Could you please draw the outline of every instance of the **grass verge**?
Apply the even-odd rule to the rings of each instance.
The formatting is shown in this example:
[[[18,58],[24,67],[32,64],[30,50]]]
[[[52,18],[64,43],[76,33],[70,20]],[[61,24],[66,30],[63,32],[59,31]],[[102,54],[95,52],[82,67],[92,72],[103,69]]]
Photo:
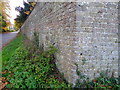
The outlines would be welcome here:
[[[3,83],[7,83],[5,87],[8,88],[70,88],[70,85],[65,82],[62,78],[60,74],[61,73],[56,72],[56,68],[54,60],[54,53],[58,52],[57,51],[57,49],[52,46],[50,46],[49,50],[45,51],[40,51],[36,46],[29,42],[29,40],[23,41],[23,37],[20,35],[7,46],[3,49],[3,61],[2,76],[2,81]],[[26,43],[23,43],[24,42]]]
[[[19,33],[18,36],[6,46],[5,46],[1,52],[0,53],[2,53],[2,61],[3,63],[9,60],[10,60],[10,59],[14,54],[16,49],[20,46],[21,46],[21,45],[23,42],[22,43],[23,39],[23,38]]]

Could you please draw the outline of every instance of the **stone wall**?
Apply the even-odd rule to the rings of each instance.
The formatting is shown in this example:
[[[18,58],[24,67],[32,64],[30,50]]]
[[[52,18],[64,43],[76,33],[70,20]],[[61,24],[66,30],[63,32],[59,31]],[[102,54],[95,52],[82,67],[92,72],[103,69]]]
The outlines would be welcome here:
[[[76,14],[77,18],[76,19],[76,28],[77,32],[75,32],[75,36],[79,38],[78,39],[76,42],[76,59],[79,66],[79,69],[84,75],[92,78],[99,77],[100,73],[107,74],[110,76],[114,76],[117,77],[118,75],[118,42],[117,44],[118,38],[118,3],[100,3],[96,2],[92,3],[92,2],[90,3],[77,3]]]
[[[39,46],[44,46],[44,49],[47,49],[50,45],[54,45],[55,47],[59,49],[60,52],[56,55],[56,64],[58,68],[61,73],[64,73],[64,76],[68,82],[75,84],[76,80],[77,78],[78,80],[78,75],[76,74],[76,70],[80,70],[81,74],[92,79],[96,77],[99,77],[101,73],[108,74],[109,76],[113,76],[117,77],[118,75],[118,3],[99,3],[93,2],[95,3],[89,2],[91,3],[73,2],[62,2],[64,3],[58,2],[52,3],[39,2],[34,9],[22,27],[22,31],[30,40],[34,39],[34,32],[36,32],[39,36]]]

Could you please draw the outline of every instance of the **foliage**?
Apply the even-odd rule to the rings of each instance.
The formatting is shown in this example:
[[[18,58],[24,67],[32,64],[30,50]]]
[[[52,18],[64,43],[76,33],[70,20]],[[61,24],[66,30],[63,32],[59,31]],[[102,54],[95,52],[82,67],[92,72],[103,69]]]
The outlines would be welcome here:
[[[0,13],[4,16],[6,21],[9,19],[6,17],[10,17],[9,14],[10,7],[9,2],[10,1],[4,2],[5,1],[0,1]]]
[[[76,82],[75,88],[88,88],[86,89],[90,88],[99,89],[99,88],[110,89],[116,90],[120,89],[120,78],[113,78],[115,77],[109,78],[111,77],[105,76],[105,75],[102,71],[100,74],[101,76],[91,81],[90,82],[89,78],[85,77],[87,76],[82,75],[80,71],[78,70],[78,66],[79,65],[75,64],[77,67],[76,72],[79,77],[79,78]]]
[[[5,19],[3,15],[0,13],[0,28],[1,28],[0,32],[2,32],[6,30],[6,28],[7,24]]]
[[[18,31],[14,29],[10,29],[6,31],[9,32],[13,32]]]
[[[20,28],[29,15],[33,9],[35,5],[35,3],[31,2],[32,3],[28,3],[24,2],[24,8],[20,7],[21,6],[17,7],[16,8],[15,10],[19,12],[19,14],[15,20],[15,25],[16,29],[20,29]]]
[[[10,56],[13,56],[8,58],[10,59],[3,63],[3,71],[7,71],[4,75],[3,73],[3,77],[6,77],[10,84],[9,84],[5,87],[10,88],[68,88],[71,86],[65,83],[67,82],[64,81],[60,82],[53,74],[55,66],[54,59],[54,53],[58,52],[57,51],[57,49],[52,46],[50,46],[49,50],[42,52],[38,51],[36,47],[32,46],[29,47],[28,45],[26,48],[25,44],[20,45],[22,46],[17,47],[13,55]],[[30,43],[29,45],[31,45]]]
[[[111,89],[117,90],[120,89],[120,78],[116,78],[102,77],[98,77],[100,78],[96,78],[96,79],[91,81],[90,83],[90,81],[86,81],[82,83],[79,82],[79,80],[77,80],[75,88],[98,88]]]
[[[10,7],[9,2],[0,1],[0,28],[1,26],[0,32],[5,32],[9,29],[6,28],[11,25],[10,20],[9,22],[8,16],[10,19],[9,13]]]

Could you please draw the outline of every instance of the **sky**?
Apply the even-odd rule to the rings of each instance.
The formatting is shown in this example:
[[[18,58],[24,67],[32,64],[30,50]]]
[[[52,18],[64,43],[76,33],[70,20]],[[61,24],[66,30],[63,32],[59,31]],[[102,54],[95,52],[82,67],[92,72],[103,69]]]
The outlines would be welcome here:
[[[10,14],[11,18],[10,19],[11,23],[14,24],[14,20],[19,13],[20,12],[15,11],[15,7],[19,6],[24,7],[23,4],[23,0],[13,0],[9,0],[10,2],[10,8],[11,6]],[[24,0],[25,1],[27,2],[27,0]]]

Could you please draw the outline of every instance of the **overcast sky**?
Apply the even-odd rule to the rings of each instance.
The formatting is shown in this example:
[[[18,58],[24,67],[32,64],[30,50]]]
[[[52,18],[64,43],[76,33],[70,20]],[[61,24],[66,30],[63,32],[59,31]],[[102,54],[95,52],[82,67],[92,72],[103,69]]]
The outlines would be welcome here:
[[[11,9],[10,14],[11,17],[10,20],[13,25],[14,21],[14,20],[19,13],[16,11],[15,12],[15,7],[18,6],[22,6],[23,8],[23,0],[12,0],[8,0],[10,1],[10,5]],[[24,1],[28,1],[26,0],[24,0]]]

